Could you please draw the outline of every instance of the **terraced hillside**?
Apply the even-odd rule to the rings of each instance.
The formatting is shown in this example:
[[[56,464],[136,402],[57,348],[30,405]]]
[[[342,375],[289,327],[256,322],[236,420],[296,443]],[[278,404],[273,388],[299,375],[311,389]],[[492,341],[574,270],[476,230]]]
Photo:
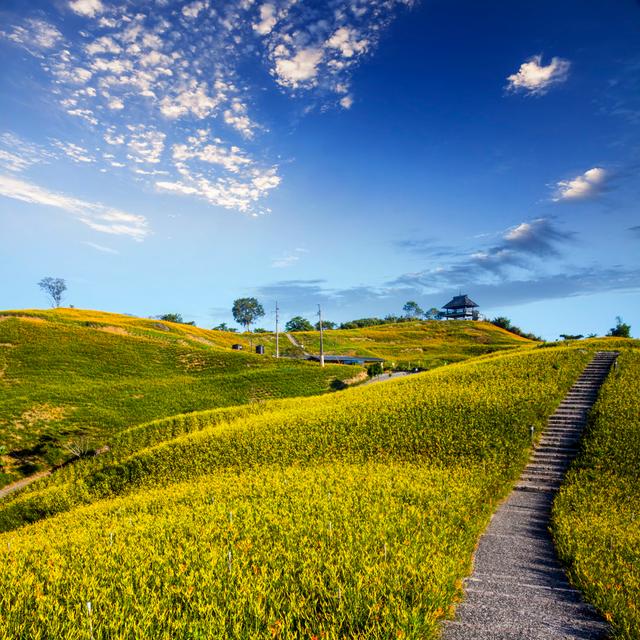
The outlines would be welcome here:
[[[468,573],[472,551],[497,502],[508,492],[529,457],[531,425],[539,431],[593,354],[606,343],[595,341],[572,347],[539,348],[488,356],[380,385],[347,390],[339,394],[281,400],[166,419],[121,432],[108,454],[72,465],[0,504],[0,618],[5,637],[272,638],[437,638],[440,620],[448,615],[460,594],[460,579]]]
[[[311,363],[257,356],[249,353],[231,351],[230,344],[245,340],[230,333],[204,330],[189,326],[97,312],[62,309],[48,311],[0,312],[0,444],[6,453],[0,459],[0,486],[20,477],[65,461],[74,456],[65,447],[71,443],[82,448],[104,446],[119,429],[173,414],[260,401],[271,398],[310,395],[329,391],[332,381],[353,377],[360,369],[336,366],[321,369]]]
[[[324,346],[327,353],[339,355],[355,355],[383,357],[391,367],[415,367],[426,369],[497,351],[534,346],[535,342],[516,335],[487,322],[467,321],[418,321],[397,324],[379,325],[365,328],[346,330],[330,330],[324,332]],[[295,332],[295,338],[311,353],[319,353],[319,332]]]

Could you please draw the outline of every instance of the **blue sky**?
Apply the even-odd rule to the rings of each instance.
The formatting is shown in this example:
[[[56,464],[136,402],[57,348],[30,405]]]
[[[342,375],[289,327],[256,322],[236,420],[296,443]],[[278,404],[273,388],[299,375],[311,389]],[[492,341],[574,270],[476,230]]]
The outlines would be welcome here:
[[[276,298],[285,317],[301,314],[312,318],[318,302],[332,321],[400,312],[405,301],[415,299],[425,308],[442,305],[459,292],[468,293],[488,316],[506,315],[524,328],[552,339],[561,333],[605,333],[619,314],[638,332],[640,325],[640,178],[640,4],[633,1],[504,2],[379,0],[281,1],[62,0],[26,3],[8,0],[0,8],[0,218],[1,308],[39,307],[48,304],[35,284],[44,276],[64,277],[68,285],[66,304],[148,316],[174,311],[204,327],[231,320],[230,307],[237,296],[257,296],[269,312],[260,324],[269,327]]]

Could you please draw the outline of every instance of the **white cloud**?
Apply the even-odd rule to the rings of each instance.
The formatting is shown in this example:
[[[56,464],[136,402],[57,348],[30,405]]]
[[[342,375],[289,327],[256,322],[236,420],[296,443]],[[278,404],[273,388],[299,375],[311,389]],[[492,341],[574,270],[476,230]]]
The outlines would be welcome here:
[[[276,10],[273,4],[270,3],[266,3],[260,6],[260,21],[252,25],[254,30],[259,34],[264,36],[270,33],[277,22],[276,14]]]
[[[292,266],[296,264],[300,259],[302,255],[308,253],[307,249],[297,248],[294,251],[286,253],[285,255],[280,258],[273,260],[271,264],[272,268],[287,268]]]
[[[342,97],[339,102],[342,107],[346,109],[350,109],[353,104],[353,97],[349,95]]]
[[[599,167],[595,167],[586,171],[585,173],[570,180],[559,181],[556,186],[556,193],[553,199],[555,201],[587,199],[599,194],[605,183],[609,173],[604,169]]]
[[[85,241],[82,243],[98,251],[103,253],[114,254],[118,254],[119,252],[112,248],[108,247],[89,241]]]
[[[127,146],[130,153],[128,157],[132,160],[139,163],[145,163],[156,164],[160,162],[161,156],[164,149],[164,142],[166,134],[152,128],[148,128],[142,125],[134,126],[131,125],[128,127],[131,133]]]
[[[220,144],[207,144],[203,146],[201,140],[191,137],[188,145],[180,144],[173,146],[173,158],[176,162],[181,163],[196,158],[208,164],[217,164],[222,166],[228,171],[232,173],[236,173],[245,166],[252,164],[252,160],[245,155],[238,147],[234,146],[226,148]]]
[[[0,36],[5,38],[17,45],[22,47],[33,54],[40,55],[42,51],[50,49],[58,45],[63,39],[61,32],[54,26],[41,19],[32,18],[27,20],[21,25],[17,25],[9,32],[0,31]]]
[[[316,76],[318,72],[318,66],[323,56],[323,50],[319,48],[311,48],[301,50],[291,57],[280,57],[276,58],[275,67],[275,72],[279,83],[285,86],[296,88],[305,83],[313,80]]]
[[[112,37],[104,36],[93,41],[93,42],[86,46],[86,51],[91,57],[99,54],[120,54],[122,51],[122,47],[116,43]]]
[[[148,233],[147,221],[144,216],[131,214],[111,208],[99,203],[93,203],[42,188],[34,184],[8,176],[0,176],[0,195],[28,203],[53,207],[63,210],[75,216],[78,220],[96,231],[113,235],[125,235],[141,242]]]
[[[220,102],[219,98],[209,95],[208,90],[205,84],[194,81],[189,88],[181,90],[171,96],[165,96],[160,103],[160,109],[163,115],[170,119],[175,119],[190,113],[199,119],[202,119],[209,115],[212,111]]]
[[[508,76],[508,89],[515,92],[520,91],[532,95],[544,95],[552,85],[561,83],[567,80],[569,71],[571,65],[569,61],[558,57],[553,57],[550,63],[545,66],[542,63],[542,56],[538,55],[533,57],[521,65],[517,73]]]
[[[124,109],[124,104],[122,100],[116,97],[112,97],[108,103],[108,107],[113,110],[120,110]]]
[[[68,157],[77,163],[91,163],[95,162],[95,159],[86,148],[80,146],[73,143],[69,143],[58,140],[55,140],[53,144],[59,149]]]
[[[83,16],[92,17],[104,11],[104,8],[101,0],[70,0],[69,5],[70,9],[76,13]]]
[[[338,49],[345,58],[350,58],[356,54],[365,52],[369,43],[365,38],[358,40],[358,34],[353,30],[344,26],[336,30],[335,32],[327,42],[327,46],[331,48]]]
[[[208,7],[208,3],[204,1],[196,1],[186,5],[182,9],[182,13],[185,17],[190,18],[196,18],[202,10]]]
[[[47,163],[56,158],[55,154],[41,146],[33,144],[9,132],[6,132],[0,135],[0,166],[6,170],[17,173],[23,171],[33,165],[41,163]]]

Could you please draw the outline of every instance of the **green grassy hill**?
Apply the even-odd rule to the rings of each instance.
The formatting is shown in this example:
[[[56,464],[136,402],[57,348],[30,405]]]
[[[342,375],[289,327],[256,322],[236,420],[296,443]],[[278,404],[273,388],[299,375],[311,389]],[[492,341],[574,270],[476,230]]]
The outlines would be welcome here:
[[[67,447],[98,448],[108,444],[115,433],[121,429],[170,415],[283,397],[312,395],[328,391],[334,381],[352,378],[362,370],[352,367],[330,366],[321,371],[318,365],[285,358],[275,361],[275,334],[238,334],[116,314],[75,309],[0,311],[0,443],[7,451],[0,459],[0,487],[25,475],[60,464],[74,457]],[[455,322],[416,322],[345,331],[329,331],[325,333],[327,351],[339,354],[375,355],[387,358],[388,364],[429,368],[497,350],[534,344],[487,323]],[[282,334],[279,345],[284,356],[302,357],[302,353]],[[319,349],[317,333],[296,334],[313,352]],[[251,350],[257,343],[265,346],[267,356],[256,356]],[[231,351],[231,344],[243,344],[243,352]]]
[[[350,378],[360,372],[358,368],[334,366],[322,369],[311,363],[231,351],[233,342],[248,343],[246,337],[183,325],[99,312],[61,309],[46,311],[0,312],[0,445],[5,447],[8,455],[1,456],[0,485],[72,458],[66,446],[73,443],[88,447],[104,446],[118,430],[168,415],[282,397],[310,395],[329,391],[332,381]]]
[[[8,637],[269,638],[437,638],[440,619],[450,615],[461,593],[461,579],[469,572],[474,545],[497,503],[510,489],[529,456],[531,424],[537,433],[597,348],[631,348],[632,342],[609,340],[497,353],[380,385],[350,389],[339,394],[271,401],[168,418],[119,432],[108,454],[76,463],[0,503],[0,594],[0,619]]]
[[[382,325],[350,330],[329,330],[324,332],[325,353],[340,355],[355,355],[381,357],[392,367],[416,367],[426,369],[497,351],[529,346],[535,346],[535,342],[518,336],[486,322],[460,321],[418,321],[396,324]],[[294,337],[311,353],[319,353],[319,332],[294,332]]]

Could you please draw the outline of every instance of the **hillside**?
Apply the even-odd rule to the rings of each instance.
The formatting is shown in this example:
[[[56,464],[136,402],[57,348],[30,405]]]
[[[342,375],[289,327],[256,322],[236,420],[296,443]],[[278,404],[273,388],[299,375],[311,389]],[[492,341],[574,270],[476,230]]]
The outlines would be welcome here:
[[[72,465],[0,502],[0,594],[0,617],[8,637],[70,637],[82,630],[95,637],[238,638],[439,637],[439,621],[451,615],[461,593],[461,580],[469,571],[473,550],[496,505],[508,493],[530,454],[530,426],[539,430],[597,349],[625,350],[620,374],[632,380],[637,367],[637,341],[602,339],[494,354],[380,385],[349,389],[340,394],[270,401],[170,417],[117,432],[108,453]],[[607,537],[602,548],[604,566],[607,554],[632,555],[634,536]],[[632,609],[618,601],[612,613],[625,626]],[[618,581],[630,572],[624,561],[614,565]],[[637,599],[638,587],[629,582],[624,598]],[[591,574],[580,574],[584,587],[590,589]],[[598,453],[605,456],[611,441]]]
[[[107,445],[118,430],[169,415],[282,397],[311,395],[328,391],[333,381],[349,379],[362,370],[352,367],[330,366],[323,371],[315,364],[284,358],[275,361],[275,334],[242,334],[208,330],[186,325],[103,312],[72,309],[0,311],[0,388],[3,402],[0,411],[0,445],[7,449],[0,475],[0,485],[74,458],[68,447],[97,448]],[[534,344],[487,323],[455,322],[417,322],[324,333],[327,353],[383,356],[391,366],[428,368],[498,350]],[[319,350],[318,333],[297,333],[298,337],[311,352]],[[303,353],[281,334],[280,347],[283,356],[302,357]],[[266,356],[256,356],[251,348],[260,343],[265,346]],[[245,347],[241,353],[230,349],[237,342]]]
[[[310,395],[329,391],[332,381],[353,377],[360,369],[336,366],[321,369],[315,364],[232,351],[229,345],[246,340],[231,333],[204,330],[190,326],[91,311],[61,309],[45,311],[0,312],[0,445],[6,447],[8,454],[1,457],[0,486],[17,478],[60,463],[73,457],[65,446],[71,443],[85,447],[103,447],[119,429],[174,414],[290,396]]]
[[[418,321],[395,324],[382,325],[348,330],[329,330],[324,332],[324,352],[339,355],[359,355],[385,358],[389,366],[401,368],[417,367],[427,369],[444,364],[456,362],[491,352],[536,345],[532,341],[518,336],[487,322],[457,321]],[[319,332],[294,332],[294,336],[310,353],[319,353]]]
[[[120,432],[109,454],[73,465],[0,504],[0,561],[6,569],[0,576],[0,617],[9,633],[47,637],[65,637],[92,624],[96,637],[184,638],[193,637],[375,637],[436,638],[439,620],[451,613],[478,537],[499,500],[507,493],[529,455],[529,426],[540,428],[601,343],[583,342],[578,348],[563,346],[492,355],[376,386],[351,389],[337,395],[282,400],[170,418]]]

